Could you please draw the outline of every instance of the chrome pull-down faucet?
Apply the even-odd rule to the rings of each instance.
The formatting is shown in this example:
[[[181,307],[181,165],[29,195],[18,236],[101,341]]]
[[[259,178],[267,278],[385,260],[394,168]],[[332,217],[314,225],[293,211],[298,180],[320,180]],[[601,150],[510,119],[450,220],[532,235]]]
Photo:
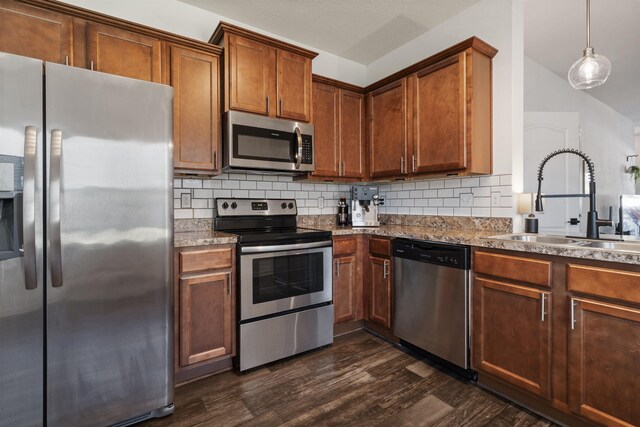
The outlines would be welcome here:
[[[535,210],[542,213],[543,209],[542,198],[561,198],[584,197],[588,197],[590,205],[587,215],[587,225],[586,238],[599,239],[599,227],[606,226],[613,226],[613,219],[599,219],[596,207],[596,189],[594,165],[590,158],[584,153],[575,149],[561,149],[551,153],[543,159],[538,168],[538,188],[535,203]],[[587,165],[589,172],[589,194],[564,194],[542,195],[541,188],[543,177],[543,168],[550,159],[558,155],[565,154],[574,154],[582,158]]]

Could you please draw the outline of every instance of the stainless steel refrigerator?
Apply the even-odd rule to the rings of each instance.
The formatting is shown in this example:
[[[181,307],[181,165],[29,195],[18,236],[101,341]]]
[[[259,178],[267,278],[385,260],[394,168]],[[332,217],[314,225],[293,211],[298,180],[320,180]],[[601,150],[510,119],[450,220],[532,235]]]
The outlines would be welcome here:
[[[166,86],[0,53],[0,426],[89,426],[128,423],[169,413],[173,411],[172,306],[172,89]]]

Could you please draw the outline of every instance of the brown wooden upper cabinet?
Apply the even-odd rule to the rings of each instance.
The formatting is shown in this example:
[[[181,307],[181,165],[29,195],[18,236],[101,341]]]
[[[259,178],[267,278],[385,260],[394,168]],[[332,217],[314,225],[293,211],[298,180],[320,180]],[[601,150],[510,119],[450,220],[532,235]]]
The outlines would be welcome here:
[[[8,0],[0,0],[0,51],[34,58],[50,62],[73,65],[73,26],[71,17],[60,13]]]
[[[370,178],[376,178],[400,176],[406,173],[407,147],[408,140],[407,127],[408,114],[407,109],[407,79],[401,79],[368,94],[367,106],[368,110],[369,126]]]
[[[307,50],[221,21],[209,42],[224,47],[225,80],[224,85],[225,112],[230,109],[302,121],[309,121],[311,114],[311,61],[318,54]]]
[[[220,151],[221,147],[220,124],[220,105],[219,56],[217,55],[171,45],[170,50],[171,61],[170,66],[170,82],[174,90],[174,165],[176,170],[220,172]]]
[[[315,170],[311,176],[322,178],[348,178],[361,179],[365,176],[364,160],[364,95],[357,90],[346,89],[347,85],[314,75],[313,88],[313,100],[312,121],[314,129]]]
[[[155,38],[117,28],[95,23],[88,23],[86,28],[87,40],[87,63],[90,69],[116,75],[157,83],[161,83],[161,41]]]
[[[368,118],[370,153],[370,178],[399,178],[430,174],[436,175],[453,174],[469,175],[474,174],[490,174],[492,170],[492,75],[491,60],[498,50],[473,37],[411,66],[368,87]]]

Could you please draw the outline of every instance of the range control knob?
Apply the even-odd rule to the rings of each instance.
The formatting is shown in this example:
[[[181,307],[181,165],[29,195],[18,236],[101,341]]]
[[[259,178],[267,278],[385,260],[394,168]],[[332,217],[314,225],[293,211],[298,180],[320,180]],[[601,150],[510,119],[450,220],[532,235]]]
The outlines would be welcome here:
[[[289,202],[288,207],[289,209],[293,209],[294,208],[294,204],[291,202]]]
[[[232,209],[236,209],[237,208],[237,204],[236,202],[232,202],[231,207]]]
[[[286,209],[287,208],[287,204],[288,203],[284,202],[281,204],[281,208],[283,209]]]
[[[222,207],[222,208],[226,210],[227,208],[228,210],[229,204],[227,202],[223,202]]]

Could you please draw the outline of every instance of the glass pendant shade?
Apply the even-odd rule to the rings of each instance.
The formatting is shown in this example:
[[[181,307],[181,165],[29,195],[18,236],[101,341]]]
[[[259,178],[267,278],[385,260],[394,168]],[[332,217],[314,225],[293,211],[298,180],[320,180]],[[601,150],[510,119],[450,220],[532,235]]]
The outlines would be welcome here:
[[[611,63],[604,55],[595,54],[592,47],[587,47],[583,52],[583,56],[572,65],[568,73],[568,79],[571,85],[575,89],[588,89],[604,84],[611,72]]]

